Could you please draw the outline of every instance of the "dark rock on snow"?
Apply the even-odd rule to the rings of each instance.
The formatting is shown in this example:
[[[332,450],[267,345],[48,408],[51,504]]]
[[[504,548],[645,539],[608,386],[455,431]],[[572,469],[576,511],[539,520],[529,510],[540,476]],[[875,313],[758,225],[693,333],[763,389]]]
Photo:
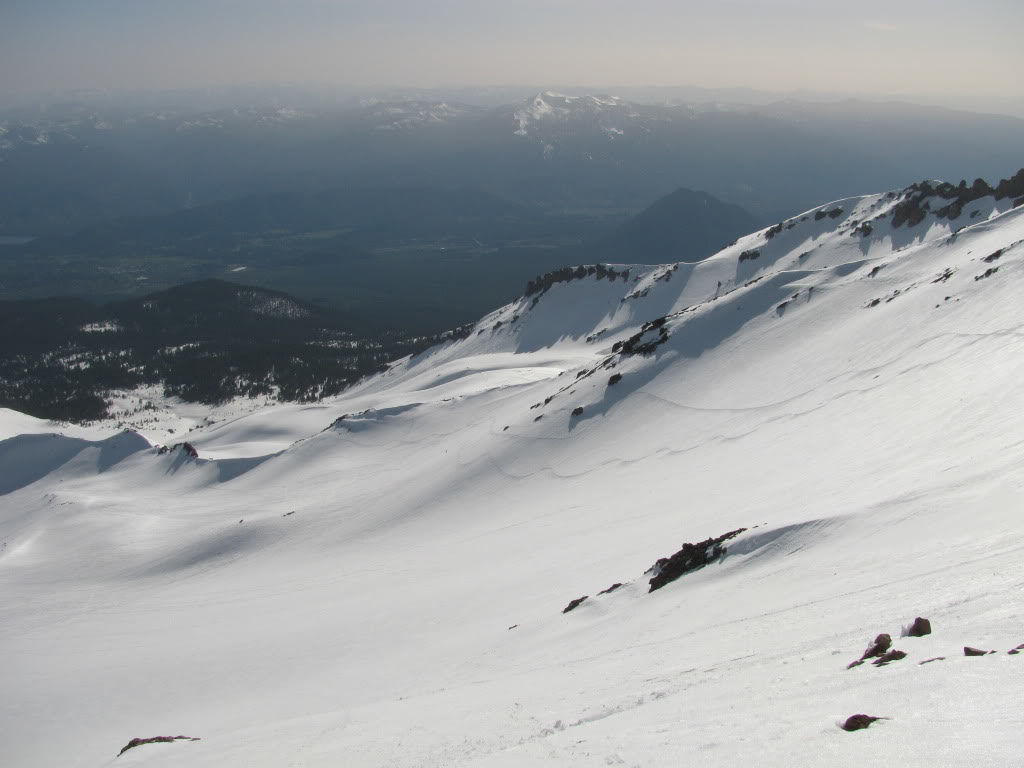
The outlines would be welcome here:
[[[974,280],[977,281],[988,278],[999,271],[999,267],[991,267],[981,274],[974,277]]]
[[[118,754],[119,756],[130,749],[146,744],[155,743],[163,743],[172,742],[180,740],[196,741],[201,740],[197,737],[179,736],[172,737],[166,736],[161,736],[146,738],[133,738],[128,744],[124,746]]]
[[[841,727],[844,731],[851,732],[867,728],[873,723],[884,718],[872,716],[864,714],[856,714],[851,716],[845,721]]]
[[[747,530],[745,527],[727,533],[715,538],[710,538],[698,543],[684,543],[681,549],[669,557],[659,559],[648,572],[653,574],[650,580],[650,593],[687,574],[717,560],[724,556],[726,549],[722,544]]]
[[[860,659],[850,663],[847,668],[850,669],[862,665],[866,661],[873,658],[881,658],[885,656],[889,650],[892,644],[891,636],[886,633],[878,635],[873,642],[864,652]],[[896,659],[892,657],[891,661]]]
[[[668,317],[664,316],[644,324],[639,332],[625,340],[616,342],[611,350],[624,356],[635,355],[641,355],[645,356],[653,354],[657,347],[668,341],[669,335],[666,325]],[[657,336],[651,339],[649,331],[657,330]]]
[[[921,617],[917,617],[907,631],[907,636],[912,637],[922,637],[931,634],[931,625],[929,620]]]
[[[862,661],[872,658],[883,656],[890,648],[892,644],[891,636],[887,633],[882,633],[877,636],[874,641],[865,651],[861,658]]]
[[[884,666],[894,661],[901,660],[908,655],[904,652],[899,650],[893,649],[884,654],[876,659],[873,663],[876,666]]]
[[[562,614],[567,613],[575,609],[586,600],[590,596],[586,596],[573,600],[563,609]]]
[[[535,296],[538,298],[550,289],[554,284],[569,282],[593,276],[599,280],[604,279],[611,281],[621,278],[626,282],[629,277],[629,269],[621,272],[604,264],[584,265],[574,267],[564,267],[547,273],[528,282],[525,293],[525,297]]]
[[[170,450],[164,445],[158,452],[158,454],[162,455],[180,448],[189,456],[192,458],[198,458],[199,455],[197,450],[190,442],[184,442],[182,443],[178,443],[170,447]]]
[[[965,656],[982,656],[987,655],[990,651],[986,651],[973,647],[965,646],[963,650]]]

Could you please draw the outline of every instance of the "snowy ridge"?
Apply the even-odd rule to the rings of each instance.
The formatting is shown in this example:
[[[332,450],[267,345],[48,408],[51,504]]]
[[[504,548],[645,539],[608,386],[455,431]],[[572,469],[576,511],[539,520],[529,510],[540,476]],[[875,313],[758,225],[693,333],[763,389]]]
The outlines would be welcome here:
[[[610,139],[623,135],[627,127],[639,123],[642,117],[637,107],[616,96],[595,95],[571,96],[550,91],[546,91],[536,95],[517,107],[513,113],[514,135],[526,137],[539,132],[547,132],[554,128],[562,130],[574,130],[574,124],[580,123],[601,131]]]
[[[937,194],[916,224],[902,218],[922,188],[833,202],[746,237],[700,264],[604,265],[534,280],[530,294],[482,319],[465,338],[401,361],[338,399],[307,406],[275,406],[188,434],[198,460],[178,449],[162,454],[132,433],[108,439],[13,437],[0,443],[0,603],[9,695],[0,707],[10,761],[17,766],[419,766],[662,765],[695,760],[724,765],[838,765],[896,761],[907,766],[1006,766],[1021,752],[1023,657],[1005,652],[1024,642],[1017,609],[1024,576],[1018,506],[1024,479],[1020,280],[1024,271],[1024,208],[990,194],[939,215],[950,199]],[[651,565],[681,548],[740,530],[716,560],[650,593]],[[883,631],[907,657],[885,666],[846,667]],[[142,745],[114,758],[131,739],[181,733],[202,740]],[[859,712],[884,717],[863,733],[847,734],[836,725]],[[931,619],[932,635],[899,637],[916,615]],[[999,653],[966,658],[963,645]]]

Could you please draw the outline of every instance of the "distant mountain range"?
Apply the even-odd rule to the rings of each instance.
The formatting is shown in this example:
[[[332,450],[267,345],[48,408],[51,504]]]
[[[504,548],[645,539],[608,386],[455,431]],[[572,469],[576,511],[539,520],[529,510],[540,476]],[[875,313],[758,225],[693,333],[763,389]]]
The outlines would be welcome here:
[[[502,107],[423,99],[363,98],[344,106],[282,105],[197,111],[171,105],[141,109],[77,103],[6,111],[0,121],[0,235],[35,235],[73,231],[107,218],[164,213],[214,202],[289,189],[388,186],[477,188],[506,199],[559,212],[635,211],[679,187],[703,190],[770,222],[824,200],[900,184],[905,178],[995,176],[1024,155],[1024,120],[893,103],[784,101],[765,104],[670,102],[643,104],[612,95],[566,95],[544,91]]]

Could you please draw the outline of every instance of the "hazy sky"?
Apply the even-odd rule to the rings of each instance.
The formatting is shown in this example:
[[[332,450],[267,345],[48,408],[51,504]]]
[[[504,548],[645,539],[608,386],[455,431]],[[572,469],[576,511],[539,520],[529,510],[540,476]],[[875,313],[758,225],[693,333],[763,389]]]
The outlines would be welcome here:
[[[302,82],[416,86],[480,84],[543,84],[744,86],[772,90],[804,89],[922,95],[947,105],[989,108],[1024,103],[1024,55],[1019,37],[1024,25],[1024,3],[1019,0],[860,0],[853,2],[782,0],[423,0],[0,0],[0,89],[79,88],[167,88],[225,84]]]

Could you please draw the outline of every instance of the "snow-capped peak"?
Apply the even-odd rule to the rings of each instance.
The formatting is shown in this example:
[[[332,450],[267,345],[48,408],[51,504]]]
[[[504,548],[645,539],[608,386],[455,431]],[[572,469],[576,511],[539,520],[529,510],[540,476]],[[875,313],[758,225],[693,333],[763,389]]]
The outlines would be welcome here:
[[[611,136],[623,134],[623,126],[640,116],[635,109],[621,98],[607,95],[568,95],[552,91],[544,91],[523,102],[513,111],[514,134],[525,137],[535,132],[543,132],[545,128],[563,129],[570,124],[589,125]]]

